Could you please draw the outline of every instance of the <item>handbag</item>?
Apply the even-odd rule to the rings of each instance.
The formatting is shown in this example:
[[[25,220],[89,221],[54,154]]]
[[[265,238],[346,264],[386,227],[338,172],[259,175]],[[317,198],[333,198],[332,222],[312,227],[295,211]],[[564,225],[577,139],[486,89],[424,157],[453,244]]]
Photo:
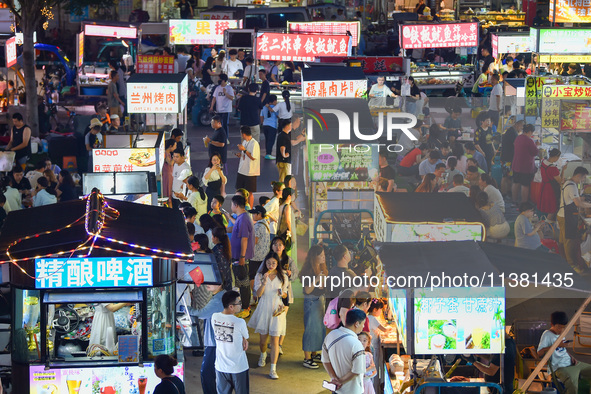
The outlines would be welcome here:
[[[308,229],[308,225],[303,221],[298,219],[296,219],[296,232],[298,236],[305,236],[306,233]]]
[[[281,228],[281,223],[283,219],[285,209],[287,208],[287,205],[284,205],[283,209],[279,218],[278,231],[277,236],[281,237],[285,242],[285,251],[287,252],[291,251],[293,243],[292,241],[292,237],[288,230],[283,231],[279,231],[280,226]]]

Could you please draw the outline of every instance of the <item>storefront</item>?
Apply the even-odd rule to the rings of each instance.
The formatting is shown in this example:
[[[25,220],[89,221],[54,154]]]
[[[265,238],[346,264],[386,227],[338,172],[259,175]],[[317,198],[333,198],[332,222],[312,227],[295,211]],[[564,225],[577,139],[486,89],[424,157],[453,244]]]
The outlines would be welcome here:
[[[0,242],[11,264],[10,280],[14,302],[12,332],[13,382],[19,382],[19,392],[36,394],[61,392],[150,393],[159,382],[153,371],[153,359],[160,354],[174,355],[180,361],[174,373],[182,379],[184,367],[182,352],[177,352],[175,308],[176,302],[175,282],[178,263],[194,261],[182,214],[166,209],[105,199],[96,188],[86,199],[60,204],[59,216],[54,205],[13,212],[7,217]],[[32,235],[30,225],[34,220],[37,233]]]

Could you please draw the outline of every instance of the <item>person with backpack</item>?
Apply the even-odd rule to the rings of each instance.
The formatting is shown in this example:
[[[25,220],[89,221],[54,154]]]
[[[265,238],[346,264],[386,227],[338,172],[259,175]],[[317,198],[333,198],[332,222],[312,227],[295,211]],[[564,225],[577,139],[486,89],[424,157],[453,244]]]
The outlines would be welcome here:
[[[354,295],[354,290],[346,289],[341,292],[338,297],[332,299],[328,305],[324,318],[324,324],[328,329],[333,330],[339,328],[346,317],[347,312],[353,307],[355,302]]]

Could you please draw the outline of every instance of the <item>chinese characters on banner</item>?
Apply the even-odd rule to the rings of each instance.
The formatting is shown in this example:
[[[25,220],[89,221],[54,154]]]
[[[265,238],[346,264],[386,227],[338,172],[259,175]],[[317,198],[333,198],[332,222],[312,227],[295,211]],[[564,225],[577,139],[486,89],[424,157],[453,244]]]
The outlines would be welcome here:
[[[526,78],[525,95],[525,116],[538,116],[537,112],[538,108],[541,104],[542,96],[542,91],[547,80],[554,79],[557,77],[537,77],[529,76]]]
[[[543,87],[542,93],[544,98],[591,98],[591,87],[572,85],[563,85],[549,86],[547,85]]]
[[[230,20],[232,17],[233,12],[208,12],[206,13],[201,13],[199,17],[201,18],[199,19],[210,20]]]
[[[57,258],[35,259],[35,283],[37,289],[48,289],[72,287],[81,288],[122,287],[147,287],[153,285],[153,260],[149,257],[128,257],[114,258],[102,257],[100,258]]]
[[[406,49],[444,48],[463,47],[477,47],[479,43],[478,38],[478,23],[473,23],[455,23],[427,25],[403,25],[400,27],[401,31],[401,48]]]
[[[377,175],[377,150],[356,149],[350,145],[338,145],[337,149],[331,148],[321,144],[310,144],[309,155],[309,163],[312,181],[353,181],[368,182],[372,180],[372,175]]]
[[[156,148],[120,148],[118,149],[93,149],[92,153],[93,159],[93,172],[124,172],[145,171],[154,172],[158,175],[160,171],[156,161]]]
[[[172,73],[174,72],[174,57],[170,56],[139,55],[138,54],[137,67],[138,73],[149,73],[153,74]]]
[[[367,80],[351,80],[349,81],[304,81],[302,85],[302,95],[306,98],[325,98],[348,97],[356,98],[363,97],[367,90]]]
[[[350,36],[317,35],[285,34],[281,33],[263,33],[256,38],[256,58],[262,60],[295,61],[313,61],[318,57],[333,57],[348,56],[350,50],[349,45]]]
[[[178,84],[170,83],[131,83],[127,82],[127,101],[129,113],[179,113],[179,89]]]
[[[539,42],[538,53],[545,54],[587,54],[590,46],[591,46],[591,29],[539,29]]]
[[[591,23],[591,0],[550,0],[549,9],[549,20],[551,21],[555,17],[554,23]],[[556,6],[556,12],[554,9]]]
[[[17,37],[13,37],[9,39],[8,39],[5,44],[6,56],[6,67],[9,68],[16,64],[17,60],[16,38]]]
[[[359,40],[360,22],[356,21],[350,22],[288,22],[288,33],[309,34],[317,34],[340,35],[346,35],[348,30],[352,36],[352,46],[358,46]]]
[[[363,57],[350,57],[347,59],[349,62],[353,62],[357,61],[361,62],[361,66],[366,74],[370,73],[383,72],[402,72],[403,57],[375,57],[365,56]]]
[[[541,122],[543,128],[556,128],[560,127],[560,100],[551,98],[542,98],[542,105]],[[534,117],[538,115],[534,113]]]
[[[137,27],[105,26],[100,25],[88,24],[84,26],[84,34],[87,36],[94,36],[116,38],[137,39]]]
[[[560,103],[561,108],[560,121],[560,130],[569,130],[581,132],[582,131],[591,131],[591,108],[589,104],[581,103],[573,103],[557,100],[551,100]]]
[[[170,43],[176,45],[192,45],[196,44],[205,45],[223,45],[224,30],[239,28],[239,21],[235,20],[169,20],[169,31]]]

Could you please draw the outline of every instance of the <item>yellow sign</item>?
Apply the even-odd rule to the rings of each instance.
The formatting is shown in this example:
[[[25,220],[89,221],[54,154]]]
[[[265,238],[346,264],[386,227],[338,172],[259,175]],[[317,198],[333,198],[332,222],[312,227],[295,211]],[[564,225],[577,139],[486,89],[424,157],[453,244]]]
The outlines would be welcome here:
[[[541,105],[540,100],[542,96],[542,90],[545,83],[549,80],[555,80],[555,77],[536,77],[528,76],[525,85],[526,91],[525,116],[537,116],[537,110],[539,105]]]
[[[542,101],[542,111],[541,115],[542,119],[542,127],[547,128],[558,128],[560,125],[560,100],[556,100],[551,98],[543,98]]]
[[[587,99],[591,98],[591,86],[561,85],[547,85],[543,87],[542,93],[542,97],[547,98],[555,98],[578,99]]]
[[[587,23],[591,22],[591,3],[587,0],[550,0],[549,9],[549,18],[551,21],[555,18],[554,22],[559,23]],[[556,10],[554,9],[556,5]]]
[[[591,63],[591,55],[540,55],[539,62],[544,63]]]

